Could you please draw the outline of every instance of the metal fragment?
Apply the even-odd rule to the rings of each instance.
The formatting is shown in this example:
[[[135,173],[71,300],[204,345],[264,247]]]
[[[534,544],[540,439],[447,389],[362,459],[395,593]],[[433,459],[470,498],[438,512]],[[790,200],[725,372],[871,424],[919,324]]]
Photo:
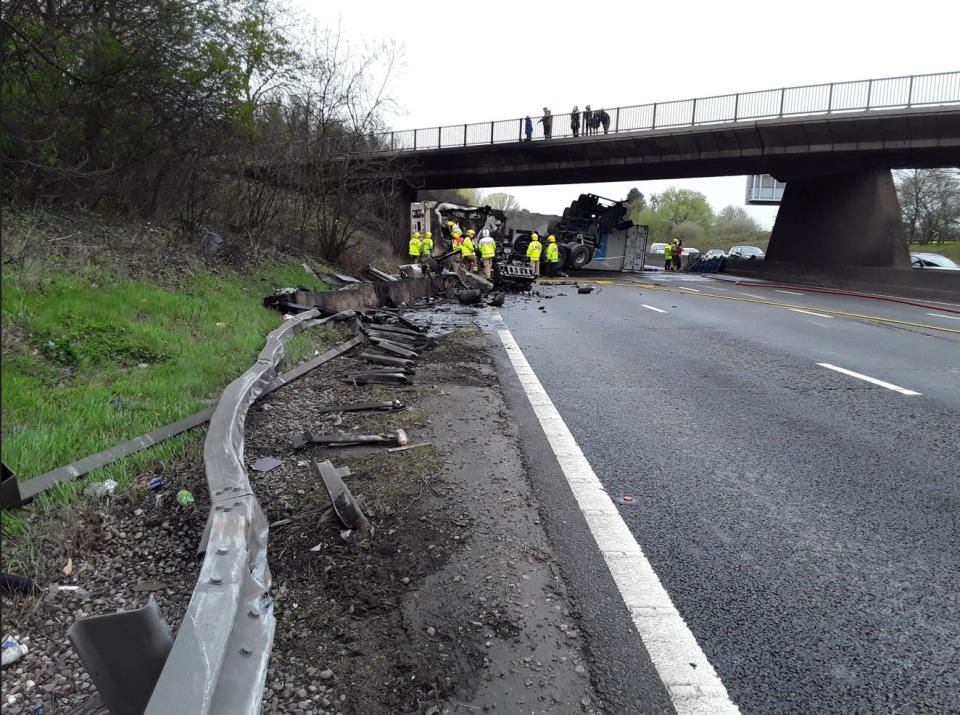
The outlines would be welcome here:
[[[319,475],[330,497],[334,511],[344,526],[359,533],[364,538],[373,538],[375,529],[367,518],[337,471],[329,461],[319,463],[313,459],[313,470]]]

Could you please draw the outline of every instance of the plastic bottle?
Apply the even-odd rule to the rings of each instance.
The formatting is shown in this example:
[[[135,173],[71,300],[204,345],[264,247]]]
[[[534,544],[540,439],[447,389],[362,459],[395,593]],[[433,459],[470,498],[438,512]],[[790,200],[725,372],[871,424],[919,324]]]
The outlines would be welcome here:
[[[178,503],[182,506],[187,507],[191,507],[195,505],[195,501],[193,496],[190,491],[183,489],[177,493],[176,498]]]
[[[7,666],[20,660],[28,651],[27,645],[19,644],[13,640],[4,640],[2,650],[2,666]]]
[[[155,490],[159,489],[163,487],[164,481],[162,477],[157,477],[148,481],[147,486],[149,490]]]

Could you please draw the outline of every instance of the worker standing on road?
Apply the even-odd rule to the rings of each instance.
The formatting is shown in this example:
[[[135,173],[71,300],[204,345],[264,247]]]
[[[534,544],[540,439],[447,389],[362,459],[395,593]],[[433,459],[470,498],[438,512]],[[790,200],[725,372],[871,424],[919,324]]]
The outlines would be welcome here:
[[[425,263],[427,258],[432,256],[434,246],[431,232],[426,232],[425,237],[422,239],[420,251],[421,261]]]
[[[546,269],[546,274],[548,277],[552,277],[556,275],[559,259],[559,251],[556,243],[556,239],[554,235],[548,235],[548,244],[545,251]]]
[[[683,251],[682,242],[678,238],[674,238],[673,243],[674,245],[672,253],[673,265],[675,271],[679,271],[681,268],[681,259]]]
[[[418,263],[420,259],[422,243],[421,240],[421,234],[418,232],[414,232],[409,242],[409,246],[408,250],[411,263]]]
[[[489,281],[492,276],[492,266],[496,250],[496,245],[495,241],[489,234],[488,228],[481,231],[481,237],[478,243],[483,264],[484,274]]]
[[[472,230],[470,230],[465,238],[464,237],[460,247],[462,260],[464,264],[465,268],[473,271],[477,271],[475,248],[471,238]]]
[[[672,243],[666,243],[664,247],[664,256],[665,260],[664,271],[672,271],[672,259],[673,247]]]
[[[540,276],[540,260],[542,249],[542,245],[539,240],[539,236],[536,232],[531,235],[531,240],[527,250],[527,257],[530,261],[535,276]]]

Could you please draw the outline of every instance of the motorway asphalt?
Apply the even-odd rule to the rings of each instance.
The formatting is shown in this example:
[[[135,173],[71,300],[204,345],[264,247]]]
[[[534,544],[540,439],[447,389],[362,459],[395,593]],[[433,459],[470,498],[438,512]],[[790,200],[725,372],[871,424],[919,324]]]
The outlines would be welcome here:
[[[734,701],[743,712],[960,712],[960,313],[850,296],[738,285],[695,275],[657,276],[658,286],[601,284],[588,296],[569,285],[540,285],[540,298],[513,298],[500,310],[504,321]],[[502,362],[509,401],[524,422],[533,472],[557,472]],[[583,519],[559,496],[553,534],[569,540]],[[570,574],[597,572],[595,551],[582,544],[570,549]],[[820,365],[839,367],[919,394],[905,394]],[[598,575],[585,590],[610,586]],[[635,657],[648,677],[645,653]]]

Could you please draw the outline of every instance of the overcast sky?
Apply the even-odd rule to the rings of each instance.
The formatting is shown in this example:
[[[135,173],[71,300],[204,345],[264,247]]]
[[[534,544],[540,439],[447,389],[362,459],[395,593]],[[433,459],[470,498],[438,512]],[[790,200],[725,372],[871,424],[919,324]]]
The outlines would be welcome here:
[[[402,62],[394,71],[388,88],[403,113],[392,118],[393,130],[538,116],[545,105],[557,114],[569,112],[573,105],[606,108],[791,86],[960,70],[958,43],[960,3],[953,0],[915,0],[897,3],[808,0],[792,3],[758,0],[630,2],[535,2],[492,0],[471,3],[443,2],[372,2],[360,0],[293,0],[322,26],[340,25],[344,36],[357,43],[394,39],[402,46]],[[697,179],[489,189],[514,194],[523,208],[542,213],[558,213],[584,190],[618,200],[636,185],[646,196],[673,186],[701,191],[716,212],[729,204],[744,206],[745,180],[742,176]],[[746,207],[766,227],[771,228],[777,208]]]

